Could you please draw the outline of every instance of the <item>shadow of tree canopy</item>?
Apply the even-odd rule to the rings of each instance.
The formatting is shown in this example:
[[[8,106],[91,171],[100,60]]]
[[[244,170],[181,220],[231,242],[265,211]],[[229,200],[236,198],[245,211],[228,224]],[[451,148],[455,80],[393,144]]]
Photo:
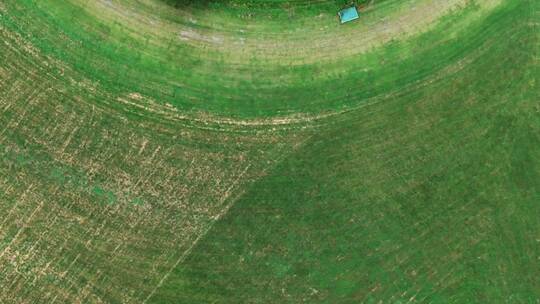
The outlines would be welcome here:
[[[373,4],[376,0],[328,0],[310,1],[288,0],[185,0],[159,0],[179,10],[192,11],[208,11],[219,12],[244,19],[249,20],[260,18],[279,20],[288,20],[296,18],[302,18],[318,16],[322,13],[331,14],[336,14],[341,9],[355,5],[360,8]],[[378,0],[377,3],[383,2],[392,0]]]
[[[198,7],[206,7],[210,4],[216,2],[229,2],[226,0],[219,1],[213,0],[163,0],[162,1],[169,5],[177,8]]]
[[[285,9],[293,7],[299,7],[321,6],[321,5],[342,7],[355,4],[357,5],[366,4],[372,0],[328,0],[319,2],[315,2],[307,4],[303,1],[281,0],[274,1],[254,0],[161,0],[164,2],[177,8],[197,8],[226,6],[248,8],[275,9],[281,8]]]

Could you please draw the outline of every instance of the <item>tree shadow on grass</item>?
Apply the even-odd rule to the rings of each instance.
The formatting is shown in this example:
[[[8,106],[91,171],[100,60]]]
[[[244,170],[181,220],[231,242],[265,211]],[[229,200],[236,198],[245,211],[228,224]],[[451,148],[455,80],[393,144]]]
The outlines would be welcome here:
[[[194,7],[201,8],[208,7],[209,4],[217,2],[221,2],[225,3],[229,1],[225,0],[220,1],[212,0],[162,0],[161,1],[167,4],[176,8],[182,9],[183,8],[190,8]]]
[[[277,1],[244,0],[160,0],[172,6],[178,8],[194,8],[192,7],[203,8],[214,5],[219,6],[223,5],[226,6],[241,6],[246,8],[251,7],[276,8],[290,7],[300,5],[306,7],[311,5],[305,5],[305,2],[297,2],[301,4],[295,4],[295,1],[286,1],[288,0]],[[329,0],[324,2],[325,5],[334,5],[343,6],[364,4],[373,0]],[[313,5],[321,5],[321,3],[314,2]]]

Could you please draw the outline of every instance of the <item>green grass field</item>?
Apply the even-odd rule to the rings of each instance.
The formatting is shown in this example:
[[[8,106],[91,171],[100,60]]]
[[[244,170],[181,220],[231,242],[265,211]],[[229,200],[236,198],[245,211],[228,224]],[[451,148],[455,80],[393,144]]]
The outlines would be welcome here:
[[[356,0],[361,19],[340,26],[336,12],[352,2],[333,0],[202,0],[3,0],[0,9],[0,304],[23,303],[458,303],[540,303],[540,2],[536,0]]]

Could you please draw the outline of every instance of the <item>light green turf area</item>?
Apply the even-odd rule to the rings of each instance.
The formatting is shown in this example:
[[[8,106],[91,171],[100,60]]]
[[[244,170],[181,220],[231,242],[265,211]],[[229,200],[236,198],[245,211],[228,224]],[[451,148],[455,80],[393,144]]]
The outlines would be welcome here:
[[[540,297],[540,178],[539,1],[529,0],[408,0],[358,1],[361,19],[341,26],[336,14],[348,1],[241,1],[121,0],[7,0],[0,3],[0,240],[0,303],[539,303]]]

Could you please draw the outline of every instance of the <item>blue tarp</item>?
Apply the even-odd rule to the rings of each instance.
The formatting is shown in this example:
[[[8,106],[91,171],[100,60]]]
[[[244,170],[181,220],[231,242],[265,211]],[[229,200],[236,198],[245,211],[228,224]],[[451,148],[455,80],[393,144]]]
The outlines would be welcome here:
[[[340,20],[342,24],[359,18],[359,15],[357,10],[356,7],[353,6],[342,10],[338,13]]]

